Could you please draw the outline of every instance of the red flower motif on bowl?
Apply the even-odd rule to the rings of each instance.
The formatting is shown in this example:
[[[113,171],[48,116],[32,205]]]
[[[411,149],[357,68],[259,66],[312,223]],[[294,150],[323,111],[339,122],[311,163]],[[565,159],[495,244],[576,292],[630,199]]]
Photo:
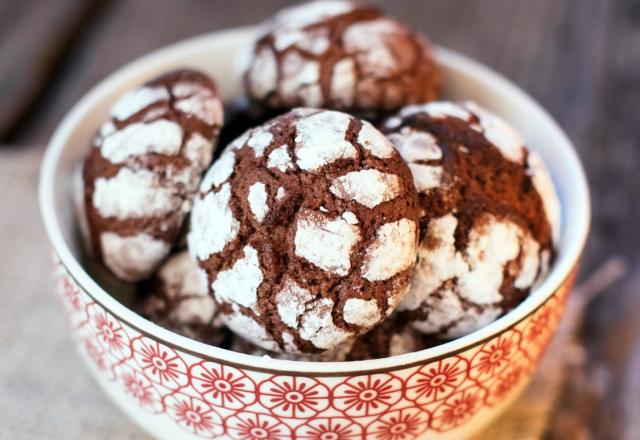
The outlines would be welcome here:
[[[241,412],[226,420],[227,432],[231,438],[239,440],[285,440],[291,438],[291,429],[279,419],[270,415],[250,412]]]
[[[333,394],[333,404],[336,409],[351,417],[368,416],[380,414],[386,411],[402,398],[402,382],[396,376],[389,374],[371,374],[373,375],[351,377],[346,380],[335,388]]]
[[[188,384],[187,367],[184,361],[176,351],[164,345],[145,337],[140,337],[132,341],[132,346],[136,363],[141,367],[145,375],[152,381],[172,390],[176,390]]]
[[[306,422],[297,429],[295,438],[301,440],[357,440],[363,438],[362,427],[356,423],[349,419],[343,418],[315,418]]]
[[[429,425],[429,414],[418,408],[407,408],[402,410],[392,411],[381,416],[379,419],[372,423],[367,431],[366,439],[379,440],[409,440],[414,439],[425,431],[426,431]]]
[[[209,402],[213,406],[235,410],[241,409],[255,402],[256,398],[255,393],[255,383],[242,371],[233,367],[207,361],[204,361],[192,366],[190,370],[191,382],[194,388],[202,397],[205,401]]]
[[[166,397],[165,404],[169,414],[178,425],[186,431],[204,438],[216,438],[224,432],[222,421],[218,414],[205,402],[195,397],[177,393]]]
[[[447,397],[452,394],[467,380],[468,368],[469,364],[467,360],[458,356],[450,358],[446,358],[420,368],[408,378],[406,394],[407,398],[421,405],[428,404]]]
[[[329,405],[328,400],[329,391],[325,385],[314,379],[305,377],[274,376],[260,385],[259,391],[261,404],[278,416],[304,419],[313,417],[322,411]]]

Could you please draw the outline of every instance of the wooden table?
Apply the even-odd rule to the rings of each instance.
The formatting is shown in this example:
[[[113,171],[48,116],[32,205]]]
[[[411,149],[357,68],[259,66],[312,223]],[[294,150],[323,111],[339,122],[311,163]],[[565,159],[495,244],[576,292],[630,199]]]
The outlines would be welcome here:
[[[393,15],[428,33],[434,42],[461,51],[497,69],[525,89],[554,115],[577,146],[591,183],[593,202],[593,225],[583,264],[582,279],[612,257],[618,255],[627,267],[625,275],[588,306],[578,337],[582,349],[569,366],[562,387],[545,430],[548,438],[640,438],[640,295],[639,235],[640,217],[640,122],[640,0],[419,0],[375,1]],[[32,0],[26,1],[0,0],[0,145],[0,150],[22,150],[2,153],[0,162],[26,154],[35,158],[65,111],[89,88],[114,69],[145,52],[192,35],[258,21],[287,0],[181,1]],[[0,237],[0,258],[12,242]]]

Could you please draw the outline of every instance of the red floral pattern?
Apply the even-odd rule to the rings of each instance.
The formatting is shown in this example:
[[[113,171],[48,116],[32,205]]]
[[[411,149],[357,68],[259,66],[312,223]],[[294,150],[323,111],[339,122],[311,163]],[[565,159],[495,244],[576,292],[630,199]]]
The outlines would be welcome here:
[[[234,410],[241,409],[253,403],[256,399],[255,384],[244,372],[233,367],[206,361],[193,365],[190,371],[191,381],[194,388],[202,397],[206,401],[215,406]]]
[[[402,381],[393,375],[389,374],[371,374],[373,375],[359,376],[349,378],[335,388],[334,393],[334,407],[346,415],[351,417],[376,415],[385,412],[402,398]]]
[[[453,356],[421,367],[408,378],[406,395],[408,399],[412,400],[419,404],[426,404],[443,399],[450,395],[467,380],[469,362],[465,358],[458,356]]]
[[[103,378],[116,384],[131,401],[154,417],[165,418],[196,438],[226,438],[250,440],[287,439],[314,440],[353,440],[361,438],[397,440],[411,440],[429,432],[447,432],[483,415],[480,410],[499,404],[529,380],[557,325],[573,281],[572,277],[534,313],[508,330],[463,352],[421,365],[400,368],[392,372],[339,377],[319,377],[274,375],[222,364],[179,351],[140,333],[102,307],[81,289],[59,264],[56,271],[60,296],[81,350]]]
[[[335,417],[331,418],[325,418],[319,419],[315,418],[300,426],[296,431],[296,439],[303,440],[355,440],[363,438],[363,432],[362,427],[351,420],[344,418]]]
[[[406,408],[402,410],[393,411],[382,416],[369,426],[367,439],[394,440],[409,440],[414,439],[425,431],[429,425],[429,417],[428,413],[417,408]]]
[[[291,438],[291,431],[289,427],[283,423],[280,419],[267,414],[262,414],[250,412],[241,412],[227,419],[227,433],[231,438],[239,440],[283,440]]]
[[[177,393],[166,398],[166,406],[169,414],[176,422],[184,430],[205,438],[216,438],[224,432],[220,416],[205,402],[194,397]]]
[[[481,408],[486,392],[483,387],[470,387],[451,396],[442,403],[434,412],[431,427],[438,431],[446,431],[458,426],[469,418]]]
[[[132,348],[135,360],[146,376],[153,382],[170,389],[178,389],[184,386],[188,381],[186,364],[177,352],[171,348],[145,337],[139,337],[132,341]]]
[[[259,390],[261,404],[277,416],[304,419],[316,416],[328,406],[328,398],[329,392],[328,388],[319,381],[313,378],[303,377],[274,376],[270,379],[262,383]]]

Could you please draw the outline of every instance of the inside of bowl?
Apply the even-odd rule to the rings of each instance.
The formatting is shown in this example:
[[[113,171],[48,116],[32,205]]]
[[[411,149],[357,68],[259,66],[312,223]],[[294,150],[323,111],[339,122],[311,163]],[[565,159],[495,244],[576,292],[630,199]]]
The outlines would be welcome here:
[[[109,108],[116,98],[126,90],[172,68],[193,67],[203,70],[214,77],[227,101],[241,96],[240,78],[234,71],[234,55],[246,45],[250,38],[249,32],[239,32],[221,37],[200,37],[201,42],[174,46],[147,56],[117,72],[97,87],[78,104],[72,118],[65,121],[67,132],[63,134],[66,144],[60,154],[53,181],[54,210],[64,238],[76,260],[82,258],[82,247],[79,237],[72,196],[72,180],[73,170],[83,158],[100,123],[106,118]],[[509,121],[523,134],[530,149],[538,152],[546,163],[557,189],[562,207],[561,239],[558,245],[558,258],[549,278],[558,270],[567,274],[576,261],[564,261],[569,248],[578,246],[576,257],[582,245],[583,228],[567,228],[573,224],[583,224],[585,219],[576,218],[581,213],[585,216],[586,194],[577,194],[576,182],[583,178],[580,166],[570,145],[562,132],[542,109],[511,84],[473,62],[457,54],[441,49],[436,52],[444,70],[445,86],[443,99],[473,100],[495,111]],[[127,304],[132,296],[130,290],[117,284],[112,285],[93,268],[87,267],[98,282],[119,301]]]

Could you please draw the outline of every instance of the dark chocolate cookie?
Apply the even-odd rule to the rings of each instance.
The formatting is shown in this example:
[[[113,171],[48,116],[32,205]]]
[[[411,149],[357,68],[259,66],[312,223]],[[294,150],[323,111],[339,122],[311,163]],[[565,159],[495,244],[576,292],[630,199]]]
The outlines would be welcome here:
[[[256,102],[267,108],[288,109],[298,106],[319,107],[340,110],[369,117],[375,117],[408,104],[426,102],[437,98],[441,83],[440,70],[431,53],[430,45],[425,38],[414,33],[404,25],[383,15],[381,11],[375,8],[350,2],[329,0],[311,2],[284,9],[266,23],[252,50],[244,77],[247,93]]]
[[[383,131],[396,146],[412,171],[422,209],[420,222],[421,242],[411,290],[399,307],[417,330],[447,338],[460,336],[484,326],[514,307],[528,295],[533,285],[545,276],[553,255],[553,237],[559,223],[559,205],[550,179],[539,158],[525,148],[523,140],[518,133],[499,117],[474,103],[434,102],[427,104],[406,107],[383,124]]]
[[[417,245],[418,200],[409,169],[387,139],[369,123],[336,111],[297,109],[249,131],[232,143],[204,177],[191,217],[191,232],[188,240],[189,250],[208,273],[211,292],[221,308],[222,318],[231,330],[269,350],[312,352],[331,349],[375,326],[394,310],[408,288]]]
[[[102,125],[85,162],[82,175],[84,190],[83,204],[90,247],[112,273],[124,281],[137,281],[149,277],[168,254],[177,240],[204,171],[210,163],[223,117],[222,105],[214,82],[202,73],[189,70],[178,70],[159,77],[125,94],[113,105],[109,119]]]

